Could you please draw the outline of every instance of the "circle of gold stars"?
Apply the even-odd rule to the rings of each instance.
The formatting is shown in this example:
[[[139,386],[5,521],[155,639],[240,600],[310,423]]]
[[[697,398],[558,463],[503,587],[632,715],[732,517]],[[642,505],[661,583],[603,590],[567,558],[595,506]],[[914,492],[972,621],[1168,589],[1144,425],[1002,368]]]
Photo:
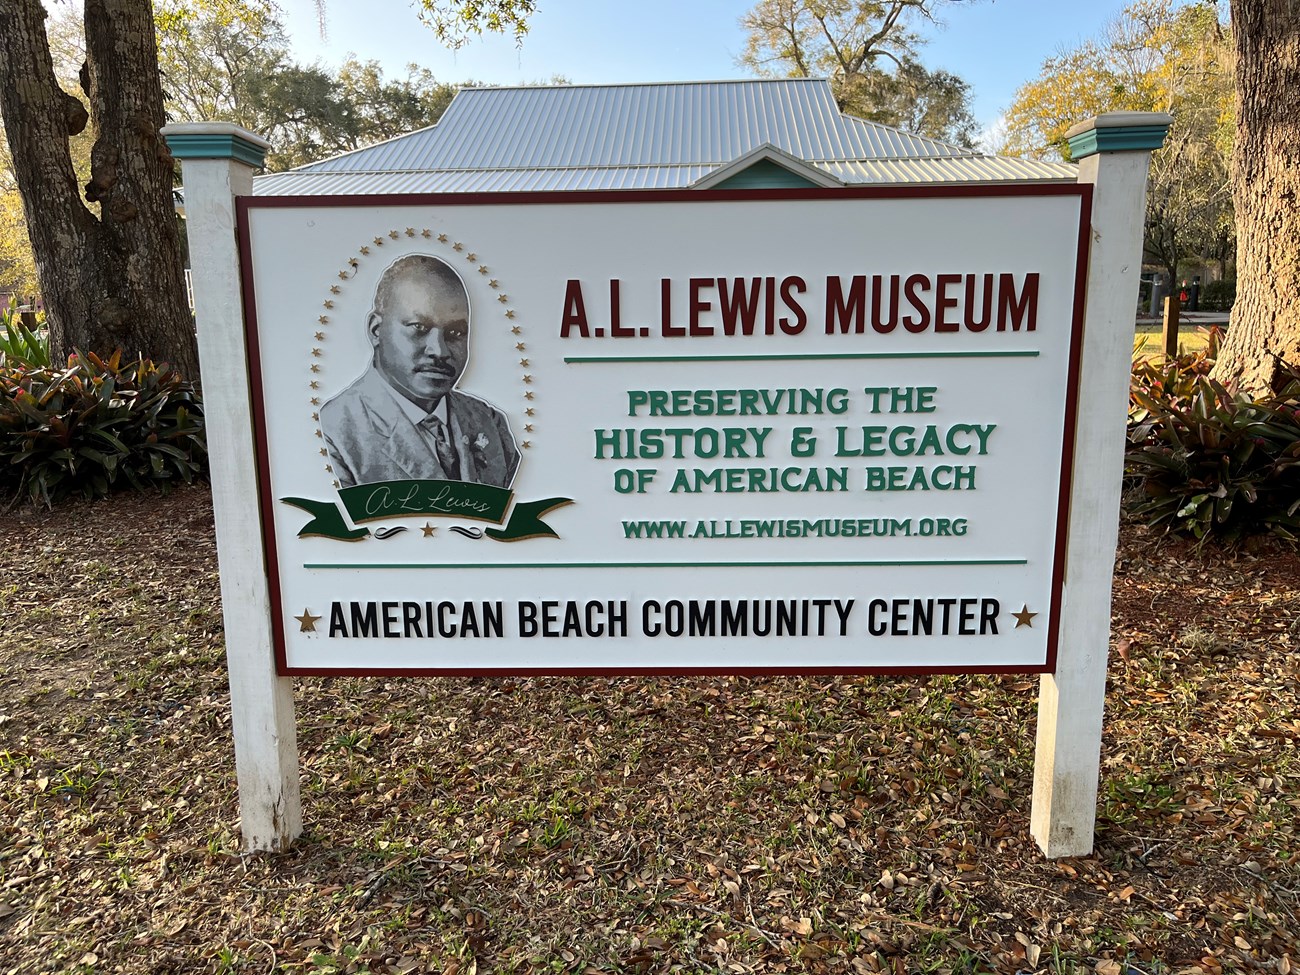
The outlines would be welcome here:
[[[436,233],[428,228],[407,227],[403,230],[393,229],[375,236],[357,249],[358,256],[350,256],[337,274],[337,280],[329,286],[329,296],[323,302],[312,329],[313,338],[308,363],[309,404],[317,438],[323,439],[319,408],[322,402],[319,376],[322,372],[329,327],[332,323],[331,313],[346,283],[354,279],[358,273],[362,258],[379,255],[384,247],[403,240],[430,241],[446,247],[472,265],[495,295],[500,312],[508,324],[518,358],[523,403],[523,430],[525,434],[534,434],[536,415],[533,367],[523,330],[510,303],[510,299],[488,265],[481,260],[479,255],[445,233]],[[318,453],[324,460],[324,470],[332,476],[334,472],[326,447],[321,446]],[[522,449],[532,449],[531,439],[524,439],[519,443]],[[336,478],[331,481],[334,488],[340,488],[340,483]],[[423,537],[429,537],[433,531],[428,529]]]

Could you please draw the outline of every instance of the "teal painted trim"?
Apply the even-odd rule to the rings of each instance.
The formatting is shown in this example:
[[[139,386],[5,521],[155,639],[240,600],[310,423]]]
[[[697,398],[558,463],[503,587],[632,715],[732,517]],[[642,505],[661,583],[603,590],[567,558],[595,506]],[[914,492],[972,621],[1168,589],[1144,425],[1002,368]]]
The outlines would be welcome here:
[[[255,168],[263,167],[265,160],[265,151],[262,147],[237,136],[226,134],[172,134],[165,137],[173,158],[182,159],[215,159],[232,158]]]
[[[1155,150],[1162,146],[1168,130],[1168,125],[1155,124],[1153,125],[1095,127],[1079,134],[1069,140],[1071,160],[1077,161],[1100,152]]]
[[[815,187],[817,184],[769,160],[764,159],[758,161],[715,185],[713,189],[754,189]]]

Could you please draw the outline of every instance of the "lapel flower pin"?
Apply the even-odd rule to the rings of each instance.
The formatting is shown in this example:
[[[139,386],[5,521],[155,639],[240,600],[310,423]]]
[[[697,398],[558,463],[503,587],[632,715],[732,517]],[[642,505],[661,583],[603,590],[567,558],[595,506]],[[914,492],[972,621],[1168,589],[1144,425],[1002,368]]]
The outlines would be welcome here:
[[[490,442],[487,436],[483,433],[479,433],[473,444],[474,447],[479,450],[483,450],[487,448]]]

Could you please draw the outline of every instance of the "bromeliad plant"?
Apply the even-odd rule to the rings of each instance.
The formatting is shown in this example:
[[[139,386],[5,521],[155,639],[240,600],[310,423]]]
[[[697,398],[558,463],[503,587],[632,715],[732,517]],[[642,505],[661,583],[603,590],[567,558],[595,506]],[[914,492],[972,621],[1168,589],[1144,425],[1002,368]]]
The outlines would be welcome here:
[[[201,398],[193,385],[167,366],[143,360],[122,364],[120,352],[104,360],[90,352],[72,357],[66,369],[0,367],[0,490],[49,505],[70,496],[102,497],[121,486],[164,488],[202,475],[206,457]]]
[[[1300,374],[1284,393],[1259,400],[1230,391],[1198,368],[1205,360],[1198,363],[1176,361],[1163,367],[1146,364],[1135,366],[1131,395],[1126,471],[1141,492],[1129,506],[1131,513],[1155,527],[1165,527],[1205,539],[1213,536],[1231,542],[1252,534],[1270,533],[1292,541],[1300,540]]]
[[[24,325],[19,314],[10,308],[0,312],[0,366],[38,368],[50,366],[50,358],[48,334],[31,330]]]

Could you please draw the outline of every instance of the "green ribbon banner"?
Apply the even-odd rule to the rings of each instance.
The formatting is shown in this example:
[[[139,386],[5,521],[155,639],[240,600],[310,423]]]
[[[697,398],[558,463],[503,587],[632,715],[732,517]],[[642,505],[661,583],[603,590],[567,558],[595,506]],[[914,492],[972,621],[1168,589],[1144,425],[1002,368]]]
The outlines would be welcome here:
[[[342,509],[334,502],[300,498],[281,498],[282,502],[301,508],[313,517],[298,533],[298,537],[321,537],[352,541],[363,539],[371,534],[368,528],[350,528],[343,514],[344,509],[353,524],[380,519],[419,516],[467,518],[501,524],[510,510],[510,521],[500,528],[488,528],[484,534],[497,541],[514,541],[537,537],[560,537],[540,519],[543,514],[572,501],[566,498],[551,498],[515,504],[511,511],[512,491],[495,486],[443,480],[401,480],[353,486],[339,491]]]

